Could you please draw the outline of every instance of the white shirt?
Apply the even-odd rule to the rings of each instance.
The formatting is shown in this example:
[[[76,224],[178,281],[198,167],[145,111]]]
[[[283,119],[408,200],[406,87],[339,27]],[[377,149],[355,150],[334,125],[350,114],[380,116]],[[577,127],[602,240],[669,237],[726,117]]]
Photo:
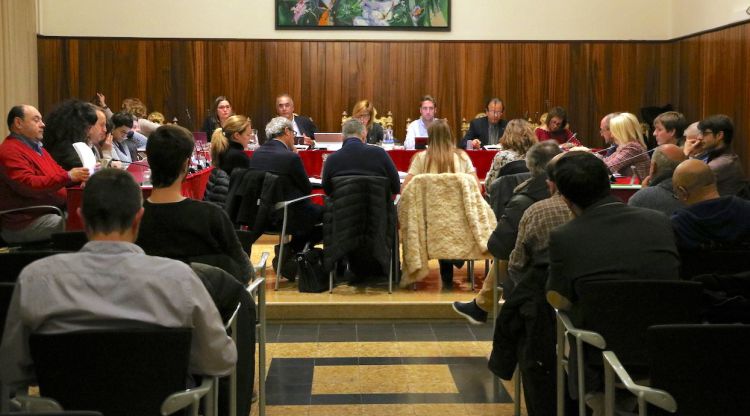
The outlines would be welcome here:
[[[79,252],[56,255],[39,260],[26,267],[19,277],[9,306],[7,323],[0,348],[0,379],[13,389],[23,388],[34,380],[33,365],[30,355],[28,342],[30,333],[55,333],[91,329],[108,329],[127,326],[132,327],[133,321],[173,328],[192,328],[189,370],[192,374],[224,375],[230,372],[236,361],[237,354],[235,345],[224,329],[219,313],[205,287],[189,266],[179,261],[146,255],[140,247],[126,242],[93,241],[86,244]]]
[[[407,129],[407,133],[406,137],[404,141],[404,145],[405,149],[410,150],[415,149],[415,137],[428,137],[427,127],[421,117],[420,118],[410,123]]]

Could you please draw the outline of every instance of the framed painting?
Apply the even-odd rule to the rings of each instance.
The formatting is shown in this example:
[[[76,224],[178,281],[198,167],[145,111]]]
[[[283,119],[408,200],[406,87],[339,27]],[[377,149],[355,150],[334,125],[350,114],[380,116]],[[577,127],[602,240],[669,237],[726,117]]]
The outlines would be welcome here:
[[[450,31],[450,0],[276,0],[276,29],[330,29],[411,30]]]

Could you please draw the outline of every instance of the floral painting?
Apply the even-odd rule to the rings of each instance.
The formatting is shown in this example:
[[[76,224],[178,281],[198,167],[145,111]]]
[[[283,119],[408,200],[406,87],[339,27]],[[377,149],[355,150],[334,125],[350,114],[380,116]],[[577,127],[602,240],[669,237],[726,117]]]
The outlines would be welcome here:
[[[281,29],[345,29],[446,30],[450,30],[450,0],[276,0],[276,28]]]

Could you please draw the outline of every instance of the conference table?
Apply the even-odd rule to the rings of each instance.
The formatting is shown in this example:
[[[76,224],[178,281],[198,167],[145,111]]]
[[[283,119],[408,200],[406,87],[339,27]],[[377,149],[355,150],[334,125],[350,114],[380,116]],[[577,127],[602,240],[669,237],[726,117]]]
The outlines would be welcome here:
[[[182,185],[182,195],[191,199],[202,200],[205,193],[206,186],[213,167],[209,167],[188,175]],[[67,187],[67,198],[66,202],[68,215],[66,222],[66,231],[73,231],[83,230],[83,224],[76,210],[81,206],[83,190],[85,188],[81,186]],[[148,168],[145,166],[141,168],[132,168],[127,170],[133,175],[136,182],[143,184],[143,171]],[[144,199],[150,196],[152,189],[152,185],[141,185],[142,194]],[[118,190],[112,190],[114,193]]]

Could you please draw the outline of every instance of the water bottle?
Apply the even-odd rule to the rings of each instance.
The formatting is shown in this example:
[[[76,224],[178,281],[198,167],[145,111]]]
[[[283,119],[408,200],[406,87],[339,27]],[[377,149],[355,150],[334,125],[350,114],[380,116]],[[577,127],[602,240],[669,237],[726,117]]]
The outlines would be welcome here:
[[[392,150],[394,142],[393,140],[392,129],[390,128],[386,128],[383,143],[383,148],[386,150]]]

